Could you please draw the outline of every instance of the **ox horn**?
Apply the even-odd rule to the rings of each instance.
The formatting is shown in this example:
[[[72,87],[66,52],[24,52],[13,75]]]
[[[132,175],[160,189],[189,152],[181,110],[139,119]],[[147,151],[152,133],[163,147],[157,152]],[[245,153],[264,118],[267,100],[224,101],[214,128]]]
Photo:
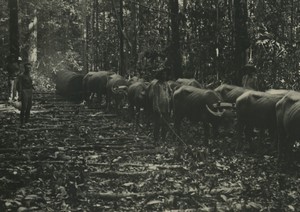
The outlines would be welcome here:
[[[235,108],[235,103],[220,102],[213,104],[214,107],[220,109],[230,109]]]
[[[208,105],[206,105],[207,110],[213,115],[216,116],[221,117],[222,116],[224,112],[218,112],[212,111]]]
[[[128,91],[128,87],[126,86],[118,86],[118,90],[120,94],[121,93],[125,95],[126,95]]]
[[[126,90],[127,88],[127,86],[125,85],[121,86],[118,86],[118,89],[121,89]]]

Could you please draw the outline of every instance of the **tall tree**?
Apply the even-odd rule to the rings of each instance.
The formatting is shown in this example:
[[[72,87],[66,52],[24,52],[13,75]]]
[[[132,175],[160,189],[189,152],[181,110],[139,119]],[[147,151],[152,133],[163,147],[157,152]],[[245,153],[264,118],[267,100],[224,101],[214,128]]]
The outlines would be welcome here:
[[[125,75],[125,70],[124,45],[124,37],[123,30],[124,26],[123,19],[123,0],[119,0],[118,5],[116,5],[116,0],[112,0],[112,4],[115,14],[118,26],[119,36],[119,59],[120,57],[119,64],[119,74],[123,76]],[[117,6],[119,10],[119,13],[117,13]]]
[[[9,12],[10,10],[9,28],[10,46],[10,54],[14,56],[14,60],[17,61],[17,59],[19,56],[19,37],[18,18],[18,0],[9,0],[8,2]]]
[[[131,37],[132,41],[131,56],[131,65],[133,70],[135,71],[136,69],[137,61],[138,57],[137,50],[137,5],[135,3],[131,3],[131,20],[132,22],[130,32]],[[139,4],[139,1],[138,2]]]
[[[29,43],[28,60],[33,66],[34,68],[37,61],[37,9],[34,9],[33,12],[33,17],[30,23],[29,24],[28,28],[30,35]]]
[[[169,55],[170,67],[173,72],[173,74],[171,73],[175,79],[182,77],[182,62],[180,46],[180,40],[179,21],[179,7],[178,0],[169,0],[170,13],[171,21],[171,28],[172,34],[171,41],[171,45],[169,49]]]
[[[90,16],[86,15],[87,13],[87,4],[86,0],[84,0],[81,2],[82,16],[82,35],[82,54],[83,68],[84,72],[88,72],[88,68],[87,53],[87,29],[89,17]]]
[[[119,5],[120,3],[119,12],[119,22],[120,22],[119,26],[120,46],[120,58],[119,69],[119,73],[123,76],[125,75],[125,71],[124,50],[124,40],[123,31],[124,27],[123,20],[123,0],[120,0]]]
[[[236,76],[235,74],[236,79],[234,80],[237,85],[241,84],[241,80],[243,75],[242,70],[243,67],[246,63],[247,58],[246,51],[249,47],[250,43],[248,35],[247,24],[248,15],[247,6],[247,0],[234,0],[234,21],[235,43],[235,53],[234,58],[235,70]]]

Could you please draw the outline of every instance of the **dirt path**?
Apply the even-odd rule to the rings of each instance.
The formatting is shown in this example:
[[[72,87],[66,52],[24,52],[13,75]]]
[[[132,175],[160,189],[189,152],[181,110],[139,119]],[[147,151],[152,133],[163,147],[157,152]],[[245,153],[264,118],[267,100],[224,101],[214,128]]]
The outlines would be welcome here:
[[[299,173],[292,173],[288,176],[276,173],[275,159],[273,155],[261,155],[256,158],[248,155],[234,154],[224,151],[228,138],[223,136],[218,145],[214,144],[210,151],[197,145],[192,145],[187,148],[182,144],[173,143],[171,139],[165,143],[156,146],[152,141],[149,129],[134,129],[129,117],[123,112],[119,115],[106,113],[99,109],[89,109],[82,105],[69,102],[51,93],[35,94],[35,102],[30,124],[22,128],[19,127],[18,115],[15,110],[1,111],[0,148],[0,211],[101,211],[105,210],[114,211],[161,211],[190,209],[189,211],[265,210],[270,209],[294,210],[299,206]]]

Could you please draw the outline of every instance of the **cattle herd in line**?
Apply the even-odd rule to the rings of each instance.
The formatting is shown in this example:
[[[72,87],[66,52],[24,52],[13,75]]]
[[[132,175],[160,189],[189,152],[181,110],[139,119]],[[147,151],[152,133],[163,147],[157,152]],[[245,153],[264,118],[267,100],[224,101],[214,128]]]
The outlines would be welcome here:
[[[249,89],[233,85],[223,84],[214,89],[203,88],[201,84],[194,79],[185,79],[181,78],[176,81],[159,82],[160,80],[155,79],[150,82],[146,82],[142,79],[135,77],[127,80],[121,76],[110,71],[89,72],[84,76],[72,72],[64,71],[57,73],[56,86],[57,93],[66,96],[76,98],[80,95],[88,104],[93,100],[95,93],[99,101],[102,102],[102,97],[106,96],[106,105],[108,110],[113,109],[117,111],[121,109],[127,102],[131,113],[135,118],[137,124],[141,108],[145,111],[146,117],[154,117],[154,134],[156,140],[159,129],[161,128],[161,136],[164,137],[167,123],[170,119],[160,113],[160,107],[165,107],[166,101],[156,102],[160,99],[168,99],[168,108],[174,122],[175,131],[180,135],[180,126],[184,118],[194,122],[203,122],[205,142],[209,136],[210,128],[212,128],[213,133],[217,133],[219,126],[230,128],[235,127],[237,132],[237,147],[240,146],[243,135],[251,147],[251,139],[254,129],[259,130],[262,134],[267,130],[270,137],[274,142],[274,147],[278,148],[279,161],[287,161],[291,159],[292,150],[296,140],[300,138],[300,92],[288,90],[279,90],[271,89],[264,92]],[[169,91],[161,93],[155,93],[155,86],[159,86]],[[158,94],[160,98],[153,98]],[[153,108],[158,106],[158,110]]]

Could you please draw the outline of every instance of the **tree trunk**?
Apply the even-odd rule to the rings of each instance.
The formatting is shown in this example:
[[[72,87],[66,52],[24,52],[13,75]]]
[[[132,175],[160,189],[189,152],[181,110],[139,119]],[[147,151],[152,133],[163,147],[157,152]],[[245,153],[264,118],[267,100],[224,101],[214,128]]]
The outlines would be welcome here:
[[[291,0],[291,19],[290,34],[290,39],[293,43],[294,39],[294,35],[293,37],[294,32],[293,27],[294,29],[294,0]]]
[[[170,52],[169,56],[171,69],[173,72],[170,77],[176,79],[182,77],[182,61],[180,49],[180,41],[179,22],[179,9],[178,0],[169,0],[170,13],[171,19],[171,30],[172,34],[171,41],[171,45],[169,50]]]
[[[19,37],[18,18],[18,0],[9,0],[8,2],[9,12],[10,10],[9,25],[9,29],[10,47],[10,53],[12,56],[15,62],[17,62],[18,57],[20,56],[19,43]]]
[[[95,57],[95,63],[96,71],[98,71],[100,67],[100,63],[99,58],[100,51],[99,42],[98,42],[100,37],[99,30],[99,23],[100,25],[99,16],[99,4],[98,0],[96,0],[95,5],[96,8],[95,9],[96,16],[95,19],[95,54],[96,52]]]
[[[30,35],[29,44],[28,56],[28,60],[32,65],[32,67],[36,68],[37,56],[37,11],[35,8],[33,13],[33,17],[32,21],[29,24],[29,31]]]
[[[96,59],[95,60],[96,50],[95,46],[96,40],[95,32],[96,30],[95,26],[96,20],[96,0],[93,1],[92,15],[91,32],[92,45],[93,47],[91,51],[92,51],[91,57],[91,61],[92,61],[91,67],[93,71],[96,71],[95,61]]]
[[[137,5],[133,3],[132,5],[131,18],[132,22],[131,29],[132,39],[131,56],[131,60],[132,60],[130,65],[133,70],[136,71],[137,61],[138,57],[137,52]]]
[[[246,62],[246,52],[247,48],[249,48],[250,44],[248,36],[247,27],[247,20],[248,16],[247,7],[247,0],[234,0],[234,17],[235,47],[235,59],[234,57],[235,71],[236,75],[235,76],[234,83],[238,85],[241,85],[241,81],[244,73],[242,73],[242,69],[244,66]]]
[[[91,18],[89,14],[87,17],[86,15],[86,34],[85,32],[86,36],[85,41],[84,41],[86,46],[85,57],[84,55],[86,62],[86,72],[89,72],[90,70],[89,57],[90,49],[89,49],[91,37],[90,34],[91,34],[90,31],[90,20]]]
[[[109,68],[108,53],[107,54],[108,50],[108,47],[107,42],[104,42],[103,45],[103,66],[104,70],[108,70]],[[102,28],[103,32],[106,32],[106,12],[107,11],[103,10],[103,21],[102,25],[103,24]]]
[[[82,17],[83,21],[82,28],[82,55],[83,69],[84,73],[87,73],[88,71],[87,54],[87,28],[88,16],[86,16],[87,9],[86,0],[83,0],[82,3]]]
[[[122,77],[123,76],[125,75],[125,71],[124,54],[124,44],[123,27],[123,0],[120,0],[119,16],[120,22],[119,31],[120,47],[120,55],[119,72]]]

